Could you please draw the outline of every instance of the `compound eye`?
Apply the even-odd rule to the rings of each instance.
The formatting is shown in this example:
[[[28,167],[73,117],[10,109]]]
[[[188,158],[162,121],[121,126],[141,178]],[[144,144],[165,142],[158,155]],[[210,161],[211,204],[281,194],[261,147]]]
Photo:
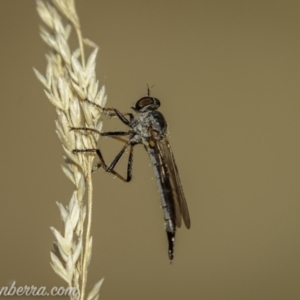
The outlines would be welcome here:
[[[137,111],[155,110],[160,106],[160,101],[156,98],[149,97],[147,96],[148,97],[144,97],[140,99],[139,99],[133,108]]]
[[[141,109],[146,106],[154,104],[153,103],[153,98],[148,97],[144,97],[139,100],[138,101],[136,104],[136,108]]]

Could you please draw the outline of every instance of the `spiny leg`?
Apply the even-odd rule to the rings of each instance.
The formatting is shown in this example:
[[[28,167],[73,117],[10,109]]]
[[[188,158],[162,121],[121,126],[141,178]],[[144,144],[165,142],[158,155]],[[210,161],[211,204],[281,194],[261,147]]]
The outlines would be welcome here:
[[[80,130],[89,132],[88,131],[96,133],[100,135],[100,136],[104,136],[113,138],[122,142],[127,143],[128,141],[124,139],[120,138],[120,136],[125,136],[130,134],[130,132],[119,131],[107,132],[101,132],[98,130],[93,128],[83,127],[71,127],[70,130],[73,131],[80,131]]]
[[[94,102],[86,98],[84,101],[96,107],[105,113],[107,113],[108,116],[113,117],[117,116],[124,124],[129,126],[129,124],[134,118],[133,114],[131,113],[122,113],[118,110],[113,108],[106,108],[102,107]],[[129,116],[129,120],[125,118],[127,117],[124,116]]]
[[[117,140],[125,143],[130,144],[130,151],[128,161],[127,170],[127,182],[131,180],[132,167],[133,155],[133,147],[136,145],[131,143],[127,140],[118,137],[118,135],[122,136],[123,135],[127,135],[131,133],[129,132],[116,131],[114,132],[106,132],[101,134],[101,135],[116,139]],[[110,170],[113,170],[115,166],[116,165],[128,146],[125,145],[123,149],[120,152],[115,158],[108,168],[106,165],[106,168],[110,169],[105,171],[110,172],[114,173]],[[101,151],[100,154],[96,152],[99,158],[101,154],[103,160],[100,159],[101,163],[98,163],[93,170],[94,173],[98,168],[100,168],[104,160]],[[121,155],[120,157],[118,156]]]
[[[127,182],[131,180],[132,161],[133,151],[132,145],[130,145],[130,151],[127,169],[127,179],[126,179],[115,171],[113,170],[111,171],[115,166],[118,161],[124,153],[129,144],[128,140],[126,140],[120,137],[121,136],[125,136],[130,134],[130,132],[119,131],[109,132],[101,132],[97,130],[92,128],[82,127],[73,127],[69,130],[80,130],[89,131],[97,133],[102,136],[105,136],[113,138],[126,144],[124,147],[119,154],[122,153],[121,155],[115,163],[113,167],[111,167],[113,163],[118,156],[116,157],[109,167],[107,167],[107,166],[102,155],[101,151],[96,149],[76,149],[72,151],[75,152],[93,152],[97,153],[97,154],[100,159],[101,163],[99,163],[93,168],[92,172],[94,172],[103,165],[105,170],[114,174],[119,178]],[[106,169],[109,168],[109,170]]]
[[[100,150],[101,149],[77,149],[73,150],[73,153],[80,153],[93,152],[97,154],[101,162],[101,166],[103,165],[104,170],[113,174],[117,177],[125,182],[129,182],[131,180],[132,176],[132,172],[133,152],[133,145],[129,142],[127,142],[112,162],[109,166],[105,163],[104,159]],[[127,176],[126,178],[124,177],[114,170],[114,168],[126,150],[130,145],[130,150],[127,167]],[[101,167],[98,163],[97,168]]]

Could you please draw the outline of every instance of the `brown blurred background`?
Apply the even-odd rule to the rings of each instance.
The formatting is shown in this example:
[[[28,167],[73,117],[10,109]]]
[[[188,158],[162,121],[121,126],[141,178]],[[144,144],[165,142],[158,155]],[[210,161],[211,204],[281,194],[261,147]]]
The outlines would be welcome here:
[[[77,0],[77,6],[84,35],[102,47],[97,62],[97,76],[107,89],[109,106],[125,111],[138,99],[146,94],[146,84],[153,85],[152,95],[162,100],[161,110],[169,123],[170,139],[182,180],[190,211],[192,223],[191,230],[180,229],[177,235],[174,264],[170,266],[167,255],[167,245],[156,184],[147,154],[142,147],[136,147],[134,162],[134,180],[127,185],[100,170],[94,175],[95,195],[92,232],[94,243],[92,262],[89,273],[88,288],[105,276],[100,299],[247,300],[295,300],[300,298],[300,44],[300,1],[283,1],[193,0],[189,1],[165,0],[115,0],[89,1]],[[17,285],[54,286],[66,285],[49,267],[49,254],[54,238],[48,226],[63,229],[55,201],[68,204],[72,191],[72,185],[60,170],[63,151],[54,131],[55,110],[44,95],[42,86],[33,75],[32,66],[44,73],[46,48],[39,36],[38,26],[41,22],[36,14],[34,1],[0,1],[1,64],[0,115],[1,125],[0,214],[1,258],[0,286],[7,285],[16,279]],[[104,139],[100,142],[107,160],[111,160],[119,147],[114,141]],[[105,127],[124,128],[119,124],[105,120]],[[118,169],[125,172],[125,164]]]

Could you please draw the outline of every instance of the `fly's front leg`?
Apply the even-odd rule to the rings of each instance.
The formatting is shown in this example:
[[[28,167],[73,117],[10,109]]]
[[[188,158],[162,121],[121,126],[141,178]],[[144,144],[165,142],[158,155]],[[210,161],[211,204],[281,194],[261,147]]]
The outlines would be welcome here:
[[[125,125],[129,126],[130,123],[134,118],[133,114],[129,113],[122,113],[118,110],[113,108],[105,108],[86,98],[84,101],[96,107],[105,113],[107,113],[108,116],[113,117],[117,116]],[[129,121],[126,117],[124,116],[128,116],[129,117]]]

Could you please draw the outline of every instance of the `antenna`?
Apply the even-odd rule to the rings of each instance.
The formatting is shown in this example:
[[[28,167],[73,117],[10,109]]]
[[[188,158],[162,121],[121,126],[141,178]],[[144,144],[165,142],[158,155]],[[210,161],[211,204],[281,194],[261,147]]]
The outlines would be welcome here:
[[[149,98],[150,94],[150,90],[156,85],[152,85],[149,89],[149,85],[147,83],[147,95]]]

